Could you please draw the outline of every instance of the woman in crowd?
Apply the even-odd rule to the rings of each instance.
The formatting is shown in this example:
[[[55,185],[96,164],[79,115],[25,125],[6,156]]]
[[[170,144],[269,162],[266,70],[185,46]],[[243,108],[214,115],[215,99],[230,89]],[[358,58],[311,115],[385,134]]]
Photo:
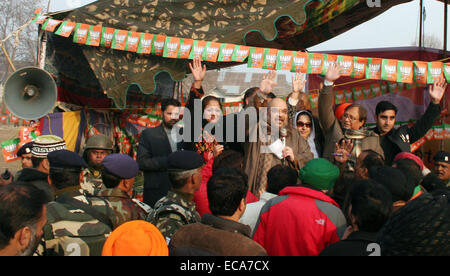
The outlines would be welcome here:
[[[296,113],[294,120],[294,128],[296,128],[304,139],[308,141],[311,151],[314,155],[314,158],[318,158],[322,157],[324,139],[323,141],[323,135],[319,123],[317,119],[313,117],[312,113],[308,110],[303,110]]]

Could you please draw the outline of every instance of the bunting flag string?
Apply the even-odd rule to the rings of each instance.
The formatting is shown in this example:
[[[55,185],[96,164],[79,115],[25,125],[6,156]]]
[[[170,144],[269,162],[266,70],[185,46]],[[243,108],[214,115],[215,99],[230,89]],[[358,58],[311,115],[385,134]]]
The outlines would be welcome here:
[[[199,40],[123,30],[67,21],[55,20],[48,16],[37,13],[32,23],[42,25],[42,29],[60,36],[67,37],[73,34],[73,42],[84,45],[93,46],[109,47],[116,50],[134,52],[138,54],[157,55],[165,58],[186,59],[200,58],[209,62],[247,62],[249,68],[258,68],[270,70],[285,70],[293,72],[300,72],[310,74],[325,74],[330,64],[337,64],[343,67],[342,75],[358,79],[369,79],[411,84],[431,84],[441,77],[450,83],[450,64],[439,61],[430,62],[422,61],[409,61],[390,59],[374,58],[293,51],[255,47]]]

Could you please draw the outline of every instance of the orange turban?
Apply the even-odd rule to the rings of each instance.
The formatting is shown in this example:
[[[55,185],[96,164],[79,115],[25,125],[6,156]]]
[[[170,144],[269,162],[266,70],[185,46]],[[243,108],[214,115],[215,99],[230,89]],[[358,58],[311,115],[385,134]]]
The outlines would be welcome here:
[[[159,230],[151,223],[141,220],[135,220],[123,224],[116,228],[107,239],[103,247],[102,256],[168,256],[168,247],[165,239]]]
[[[353,104],[351,103],[342,103],[344,104],[340,104],[336,109],[335,114],[337,119],[340,120],[344,113],[346,108],[351,105]]]

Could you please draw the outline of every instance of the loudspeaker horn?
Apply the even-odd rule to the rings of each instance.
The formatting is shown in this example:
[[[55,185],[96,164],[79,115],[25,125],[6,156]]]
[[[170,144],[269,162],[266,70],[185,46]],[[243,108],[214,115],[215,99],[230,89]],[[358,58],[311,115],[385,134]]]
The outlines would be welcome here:
[[[5,84],[4,91],[4,99],[7,106],[11,113],[24,120],[36,120],[48,114],[54,107],[57,100],[57,89],[56,84],[52,76],[47,72],[39,68],[33,67],[27,67],[17,71],[9,77]]]

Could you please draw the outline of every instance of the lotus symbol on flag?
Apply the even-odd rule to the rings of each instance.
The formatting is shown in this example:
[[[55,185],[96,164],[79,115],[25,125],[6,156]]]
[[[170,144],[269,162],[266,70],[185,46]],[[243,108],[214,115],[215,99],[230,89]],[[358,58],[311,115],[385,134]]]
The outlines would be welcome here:
[[[139,39],[138,37],[129,37],[128,42],[129,40],[129,44],[134,45],[135,43],[136,45]]]
[[[100,35],[100,32],[96,31],[92,31],[91,33],[90,31],[90,35],[92,40],[96,40],[99,39]]]
[[[180,55],[182,56],[186,55],[189,50],[191,47],[191,45],[189,44],[181,44],[180,47]]]
[[[227,59],[231,57],[233,53],[234,49],[227,48],[223,48],[225,49],[222,49],[222,54],[224,59]]]
[[[440,76],[442,72],[441,68],[430,68],[430,70],[429,70],[433,78],[438,77]]]
[[[325,59],[324,64],[325,69],[328,69],[331,65],[335,65],[337,63],[334,61],[330,61],[326,60]]]
[[[420,76],[424,76],[426,71],[426,68],[424,67],[415,67],[415,69],[414,70],[416,75]]]
[[[294,57],[294,61],[293,59],[295,65],[298,66],[303,66],[305,62],[305,58],[301,57],[303,58]]]
[[[17,144],[13,143],[15,144],[11,144],[4,147],[5,150],[9,153],[10,153],[14,152],[17,148]]]
[[[88,30],[84,29],[79,29],[77,33],[77,37],[79,40],[86,36]]]
[[[248,55],[248,50],[237,50],[236,52],[238,59],[241,59]]]
[[[105,33],[107,32],[103,33],[103,36],[104,40],[109,41],[111,41],[113,38],[114,34],[112,33]]]
[[[284,65],[288,64],[291,60],[292,56],[286,56],[282,55],[281,57],[280,55],[280,62]]]
[[[400,71],[402,74],[407,76],[411,74],[411,67],[402,67],[404,66],[400,67]]]
[[[350,61],[341,61],[340,64],[346,72],[348,70],[351,68],[352,64],[352,62]]]
[[[252,60],[252,67],[256,67],[258,63],[262,58],[262,53],[253,53],[251,54]]]
[[[195,55],[201,55],[203,53],[204,49],[205,48],[200,46],[196,46],[195,45],[194,50]]]
[[[169,52],[175,52],[178,46],[178,43],[167,43],[167,48]]]
[[[162,41],[155,41],[154,44],[155,47],[157,52],[158,52],[162,51],[164,47],[164,43],[166,42]]]
[[[217,54],[218,50],[218,48],[214,47],[207,47],[207,53],[208,59],[212,58]]]
[[[391,75],[395,73],[396,71],[396,66],[389,65],[385,65],[385,69],[387,73]]]
[[[120,44],[124,42],[126,38],[126,35],[116,35],[116,40],[118,44]]]
[[[381,67],[380,68],[380,64],[370,64],[369,67],[370,72],[377,73],[379,72]]]
[[[314,68],[319,68],[322,64],[322,60],[318,59],[312,59],[311,62],[311,66]]]
[[[275,55],[266,55],[265,58],[266,56],[266,61],[269,63],[275,63],[276,61],[277,56]]]
[[[364,71],[365,65],[366,64],[360,63],[354,63],[354,69],[356,72],[360,72]]]

